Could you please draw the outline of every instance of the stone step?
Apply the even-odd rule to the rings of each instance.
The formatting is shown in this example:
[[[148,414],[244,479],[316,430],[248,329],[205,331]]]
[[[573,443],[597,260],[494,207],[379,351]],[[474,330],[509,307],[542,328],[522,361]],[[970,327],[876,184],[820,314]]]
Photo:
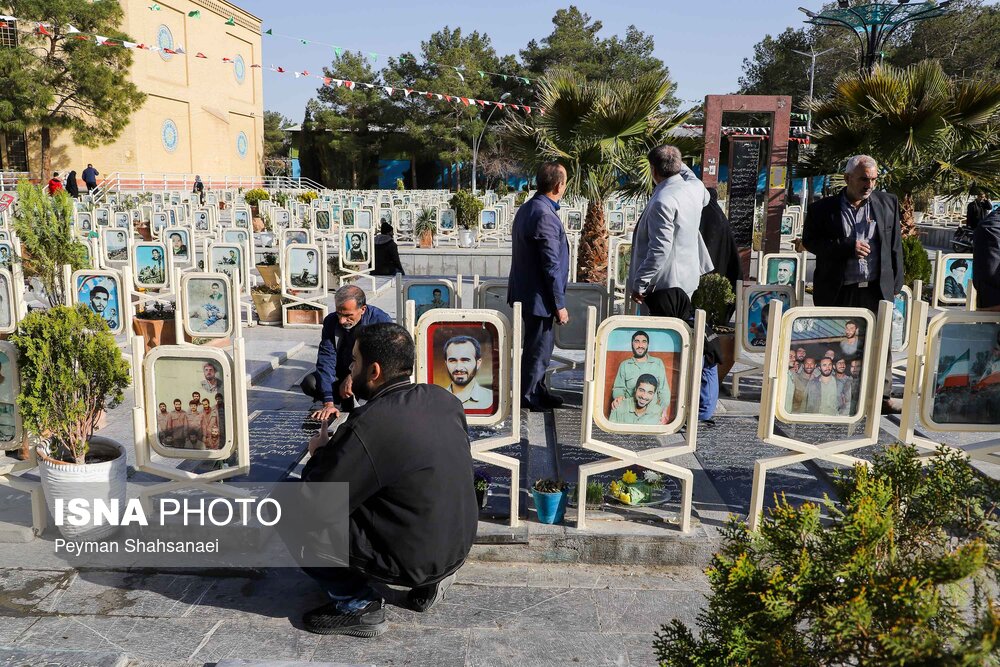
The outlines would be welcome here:
[[[57,665],[61,667],[126,667],[130,661],[126,654],[114,652],[78,651],[59,649],[42,649],[38,648],[24,649],[13,647],[0,646],[0,667],[26,667],[38,665]]]
[[[287,661],[274,661],[266,660],[262,661],[234,659],[225,659],[215,663],[215,667],[367,667],[356,663],[347,663]]]

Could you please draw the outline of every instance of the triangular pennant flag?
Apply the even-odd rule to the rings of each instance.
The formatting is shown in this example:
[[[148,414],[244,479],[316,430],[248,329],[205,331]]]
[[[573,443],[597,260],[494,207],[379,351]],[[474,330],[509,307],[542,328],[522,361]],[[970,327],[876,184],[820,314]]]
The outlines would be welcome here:
[[[206,57],[202,52],[197,52],[195,56],[196,58],[207,59],[207,55]]]
[[[478,71],[478,73],[481,79],[483,79],[485,76],[485,72],[483,71]]]
[[[409,95],[413,93],[413,89],[409,88],[405,88],[407,89],[404,89],[404,97],[408,97]]]
[[[281,73],[285,73],[286,71],[285,69],[281,67],[277,67],[275,70],[276,72]]]
[[[344,50],[340,47],[335,47],[337,46],[334,47],[335,55],[338,59],[339,58]]]
[[[469,99],[464,97],[459,97],[460,101],[466,106],[469,106],[470,102],[470,100]]]
[[[72,25],[68,25],[67,28],[67,32],[68,34],[72,34],[79,33],[80,31]]]
[[[453,99],[452,96],[448,95],[444,95],[445,99],[450,102],[454,100]]]
[[[508,76],[506,75],[502,75],[502,80],[506,82],[508,80]]]
[[[5,28],[10,27],[7,25],[9,24],[4,21],[0,21],[0,28]]]
[[[198,10],[188,11],[187,16],[193,18],[200,18],[201,14],[200,10]]]
[[[499,109],[503,110],[505,106],[505,104],[503,103],[497,102],[496,105]]]
[[[83,34],[79,34],[74,36],[77,40],[85,41],[89,41],[90,37],[87,35]],[[0,27],[4,27],[1,24]]]
[[[332,78],[328,77],[324,77],[323,80],[325,85],[329,86],[331,84],[332,80]]]
[[[531,111],[531,107],[530,106],[522,105],[522,107],[530,116]]]
[[[231,16],[225,23],[225,25],[230,26],[235,26],[236,24],[235,20],[235,16]]]
[[[230,58],[226,57],[222,57],[222,62],[227,63],[231,63],[235,62]]]
[[[521,77],[521,81],[522,81],[526,84],[530,84],[530,80],[527,78]]]
[[[155,3],[148,7],[152,11],[161,11],[161,7],[157,4]]]
[[[379,54],[372,52],[368,54],[374,64],[378,59],[379,55]]]
[[[269,29],[264,32],[265,35],[273,36],[273,29]]]
[[[429,92],[424,92],[426,93],[421,93],[428,99],[432,99],[433,97],[433,93]]]
[[[136,43],[124,41],[123,44],[124,47],[132,49],[137,48],[138,45]]]
[[[439,101],[443,99],[443,95],[441,94],[435,94],[437,99],[439,100]]]
[[[386,94],[391,96],[393,92],[394,88],[387,86],[386,86],[382,88],[385,90]]]
[[[371,90],[375,88],[376,87],[372,84],[368,83],[364,83],[362,84],[366,89]]]
[[[172,55],[177,53],[177,52],[171,49],[167,48],[163,48],[162,51],[165,53],[172,54]]]
[[[300,77],[302,75],[297,71],[295,71],[294,74],[294,76],[296,79]]]
[[[520,108],[518,105],[514,104],[509,104],[510,107],[516,110],[520,110]]]
[[[303,39],[301,39],[300,42],[304,45],[308,45],[309,43],[307,40]]]
[[[263,67],[259,64],[253,64],[249,66],[252,68],[259,68]]]
[[[37,33],[40,34],[47,35],[51,36],[51,33],[47,30],[43,24],[39,24],[37,29]]]
[[[545,109],[543,108],[538,108],[538,113],[543,116],[545,115]]]
[[[465,79],[458,67],[454,67],[454,69],[457,74],[462,82],[465,82]]]
[[[180,55],[186,54],[186,52],[181,45],[178,45],[174,50],[176,54],[182,54]]]
[[[487,104],[485,101],[481,100],[474,100],[478,105],[484,108],[485,108],[486,104]]]
[[[353,90],[355,86],[354,82],[349,80],[345,80],[344,82],[344,86],[351,90]]]

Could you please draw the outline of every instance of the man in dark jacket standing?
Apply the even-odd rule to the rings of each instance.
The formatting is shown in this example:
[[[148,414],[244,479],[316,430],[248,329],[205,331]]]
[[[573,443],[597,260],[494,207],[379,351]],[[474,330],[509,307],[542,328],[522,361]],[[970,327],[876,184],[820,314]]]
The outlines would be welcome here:
[[[973,267],[972,282],[976,288],[977,309],[995,311],[1000,310],[1000,210],[990,214],[976,227],[973,236]]]
[[[389,276],[394,275],[405,275],[405,270],[401,263],[397,245],[394,240],[392,226],[388,223],[383,221],[380,225],[379,234],[374,237],[374,267],[371,273],[375,275]]]
[[[899,204],[895,195],[874,190],[878,176],[877,164],[872,157],[859,155],[850,158],[845,169],[846,186],[839,194],[821,199],[809,207],[803,230],[803,244],[816,258],[813,285],[813,298],[815,306],[861,307],[877,313],[880,300],[892,301],[902,288],[904,267],[902,249]],[[889,402],[890,372],[887,376],[886,399],[883,412],[898,412],[898,407]]]
[[[99,176],[99,172],[92,166],[94,165],[88,163],[87,168],[83,170],[81,175],[89,193],[97,188],[97,176]]]
[[[554,346],[553,322],[563,325],[569,321],[565,298],[569,269],[569,249],[567,237],[557,211],[567,183],[567,171],[558,162],[546,162],[540,166],[536,175],[537,194],[519,208],[513,223],[512,261],[508,285],[508,304],[522,303],[523,347],[521,363],[521,406],[531,410],[543,410],[561,406],[562,399],[551,394],[545,384],[545,376]]]
[[[975,191],[976,199],[968,204],[965,225],[974,230],[979,224],[983,220],[992,212],[992,204],[983,191]]]
[[[323,583],[332,602],[304,614],[304,628],[315,633],[375,637],[386,631],[385,601],[371,585],[376,581],[410,588],[406,607],[424,612],[441,599],[470,552],[477,531],[478,515],[466,419],[462,404],[440,386],[410,383],[415,353],[413,340],[405,329],[393,323],[378,323],[359,331],[352,350],[352,381],[355,394],[367,402],[352,412],[326,444],[317,436],[310,444],[311,457],[301,475],[304,482],[337,482],[349,484],[349,563],[347,568],[306,568],[306,572]]]
[[[354,403],[350,371],[351,353],[356,335],[361,328],[376,323],[392,322],[392,318],[379,308],[367,304],[365,292],[355,285],[345,285],[335,292],[335,311],[324,319],[315,372],[305,377],[300,386],[303,392],[315,401],[322,401],[323,407],[312,414],[313,419],[324,421],[336,414],[338,408],[349,411]]]

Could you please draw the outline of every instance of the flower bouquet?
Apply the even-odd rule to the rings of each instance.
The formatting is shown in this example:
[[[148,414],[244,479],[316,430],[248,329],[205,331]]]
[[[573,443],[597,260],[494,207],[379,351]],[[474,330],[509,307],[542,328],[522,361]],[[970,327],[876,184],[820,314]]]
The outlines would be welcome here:
[[[643,472],[641,481],[636,473],[631,470],[626,470],[620,480],[613,480],[609,487],[609,494],[615,500],[623,504],[636,506],[654,503],[663,500],[658,497],[663,489],[663,476],[653,471],[647,470]]]

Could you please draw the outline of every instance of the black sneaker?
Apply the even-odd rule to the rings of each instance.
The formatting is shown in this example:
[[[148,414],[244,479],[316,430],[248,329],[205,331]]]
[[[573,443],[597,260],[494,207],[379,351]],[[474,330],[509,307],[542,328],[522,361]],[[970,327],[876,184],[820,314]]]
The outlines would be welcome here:
[[[338,634],[364,638],[374,638],[384,633],[389,628],[386,620],[384,600],[378,598],[359,611],[346,613],[341,612],[338,607],[338,602],[334,601],[303,614],[303,622],[306,630],[312,633],[324,635],[333,635]]]
[[[564,399],[558,396],[551,394],[546,394],[541,397],[539,404],[543,407],[552,409],[561,407],[564,403]]]
[[[408,608],[414,611],[421,612],[425,612],[429,610],[437,603],[445,598],[445,593],[456,580],[456,574],[453,573],[435,584],[411,589],[407,595]]]

